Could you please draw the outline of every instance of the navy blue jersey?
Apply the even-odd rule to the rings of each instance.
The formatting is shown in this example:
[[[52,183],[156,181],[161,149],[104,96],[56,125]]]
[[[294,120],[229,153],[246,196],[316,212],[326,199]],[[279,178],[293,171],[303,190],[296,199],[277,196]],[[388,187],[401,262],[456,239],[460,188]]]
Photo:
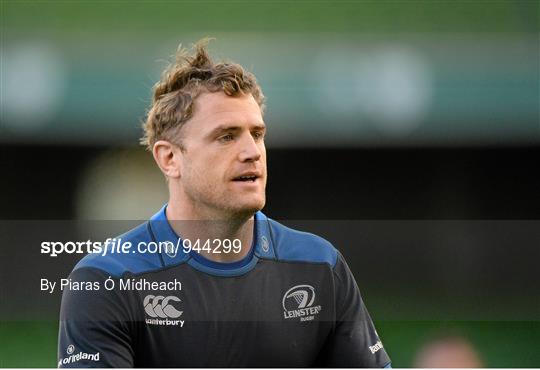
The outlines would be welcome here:
[[[65,289],[61,305],[58,359],[59,367],[316,367],[386,367],[390,362],[367,311],[354,278],[342,256],[329,242],[315,235],[290,229],[258,212],[255,216],[254,237],[250,252],[241,260],[230,264],[212,261],[193,251],[167,249],[158,253],[89,254],[78,263],[69,277],[74,289]],[[164,208],[148,221],[118,238],[134,244],[169,241],[176,246],[179,239],[167,221]]]

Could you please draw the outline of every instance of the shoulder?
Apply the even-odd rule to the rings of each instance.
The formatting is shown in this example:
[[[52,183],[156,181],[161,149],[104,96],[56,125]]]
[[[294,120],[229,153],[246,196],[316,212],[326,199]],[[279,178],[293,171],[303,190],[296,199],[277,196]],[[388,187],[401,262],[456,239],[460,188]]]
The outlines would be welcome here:
[[[148,243],[153,240],[151,232],[147,221],[133,229],[121,235],[114,238],[117,245],[120,244],[129,243],[130,247],[128,253],[111,252],[111,244],[105,250],[105,241],[102,241],[102,253],[92,253],[87,255],[79,261],[73,270],[74,271],[84,268],[93,268],[101,270],[114,277],[119,277],[126,273],[131,273],[135,274],[160,269],[163,265],[161,262],[160,255],[156,253],[140,253],[137,248],[137,245],[142,242]]]
[[[268,219],[277,259],[284,261],[293,261],[311,263],[328,263],[331,267],[335,266],[338,256],[338,252],[334,246],[327,240],[319,236],[314,234],[293,229],[285,226],[274,220]]]

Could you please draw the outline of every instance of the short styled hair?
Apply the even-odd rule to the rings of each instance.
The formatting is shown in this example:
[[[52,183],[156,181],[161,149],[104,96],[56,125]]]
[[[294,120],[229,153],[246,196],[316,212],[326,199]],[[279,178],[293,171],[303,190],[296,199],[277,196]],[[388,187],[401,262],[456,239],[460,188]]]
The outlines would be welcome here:
[[[182,127],[193,115],[194,100],[202,93],[222,91],[229,96],[236,96],[240,94],[251,94],[263,112],[265,99],[261,89],[254,75],[244,69],[241,65],[230,62],[215,63],[210,57],[207,50],[209,39],[205,38],[193,45],[194,54],[190,55],[188,51],[180,46],[176,54],[176,61],[168,66],[163,73],[159,82],[154,85],[152,103],[147,114],[146,120],[143,124],[144,134],[140,142],[150,151],[157,140],[166,140],[181,145],[179,134]]]

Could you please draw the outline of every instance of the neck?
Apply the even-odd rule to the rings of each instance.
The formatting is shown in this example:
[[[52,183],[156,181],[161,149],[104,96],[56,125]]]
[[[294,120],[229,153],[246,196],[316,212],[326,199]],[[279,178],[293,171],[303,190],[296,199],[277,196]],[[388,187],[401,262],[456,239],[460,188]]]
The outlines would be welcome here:
[[[197,246],[202,249],[198,252],[207,259],[217,262],[234,262],[242,259],[249,253],[253,239],[254,225],[254,217],[252,214],[246,215],[234,215],[227,218],[220,215],[213,214],[211,218],[209,212],[192,212],[195,210],[184,207],[179,207],[177,202],[173,202],[170,198],[166,211],[167,218],[171,226],[177,235],[181,236],[183,240],[189,240],[192,247]],[[231,246],[239,244],[235,240],[240,240],[240,248],[234,248]],[[206,251],[201,248],[205,247]]]

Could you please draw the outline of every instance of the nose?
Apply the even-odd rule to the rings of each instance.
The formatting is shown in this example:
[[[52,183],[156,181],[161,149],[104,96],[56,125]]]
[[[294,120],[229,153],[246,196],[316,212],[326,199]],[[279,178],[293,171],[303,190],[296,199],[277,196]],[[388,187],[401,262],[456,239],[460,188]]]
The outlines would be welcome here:
[[[242,162],[253,162],[258,161],[261,157],[262,153],[261,152],[262,150],[260,146],[261,144],[257,143],[251,134],[252,133],[248,133],[243,136],[241,142],[241,146],[239,154],[239,160]]]

